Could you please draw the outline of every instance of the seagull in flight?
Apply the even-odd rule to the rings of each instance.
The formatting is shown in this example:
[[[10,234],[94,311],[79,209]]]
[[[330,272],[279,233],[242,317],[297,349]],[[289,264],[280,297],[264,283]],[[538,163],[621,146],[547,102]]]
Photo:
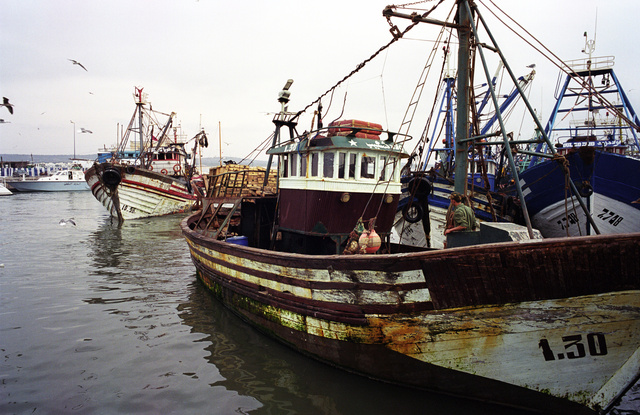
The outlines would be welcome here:
[[[0,124],[6,123],[10,123],[10,122],[3,120],[5,119],[0,119]]]
[[[81,127],[81,133],[91,133],[92,135],[92,131],[86,129]]]
[[[531,68],[532,69],[536,67],[536,64],[534,63],[526,66],[527,68]]]
[[[3,97],[3,102],[0,106],[8,107],[7,108],[11,115],[12,113],[13,115],[13,104],[10,103],[8,98],[7,97]]]
[[[76,226],[76,223],[73,218],[71,218],[67,220],[63,219],[60,220],[59,223],[60,226],[65,226],[68,224],[75,226]]]
[[[70,61],[75,65],[77,65],[84,69],[86,72],[87,70],[82,64],[77,61],[72,59],[67,59]]]

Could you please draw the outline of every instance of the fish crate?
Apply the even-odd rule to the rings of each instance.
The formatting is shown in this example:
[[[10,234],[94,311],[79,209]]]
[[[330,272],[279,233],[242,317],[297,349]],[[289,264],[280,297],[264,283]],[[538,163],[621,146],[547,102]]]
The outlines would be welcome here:
[[[276,194],[277,184],[276,172],[272,171],[269,176],[267,186],[264,186],[264,181],[266,169],[262,167],[256,167],[234,164],[210,168],[209,174],[205,177],[205,183],[207,183],[207,197],[258,197]]]

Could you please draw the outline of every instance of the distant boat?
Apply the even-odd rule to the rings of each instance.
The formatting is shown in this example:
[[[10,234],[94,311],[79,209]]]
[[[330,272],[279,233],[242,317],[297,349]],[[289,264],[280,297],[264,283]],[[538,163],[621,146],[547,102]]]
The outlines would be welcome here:
[[[111,215],[120,221],[185,212],[190,210],[198,201],[198,196],[196,184],[195,152],[199,146],[208,146],[206,134],[202,131],[192,139],[195,143],[193,148],[194,154],[187,154],[185,147],[188,143],[179,132],[179,128],[172,126],[174,114],[166,115],[147,108],[146,94],[142,93],[142,88],[136,88],[134,96],[136,107],[126,132],[117,149],[99,152],[99,158],[86,173],[85,178],[97,200],[102,203]],[[163,116],[167,119],[163,123],[158,122],[158,118]]]
[[[5,185],[5,184],[0,182],[0,196],[12,195],[13,194]]]
[[[546,237],[555,237],[640,232],[640,147],[638,139],[640,120],[614,71],[614,56],[590,57],[567,62],[567,74],[563,84],[558,83],[557,100],[545,128],[546,134],[556,140],[555,149],[558,155],[565,157],[550,160],[532,156],[526,160],[519,175],[533,225]],[[580,207],[573,190],[569,186],[570,182],[562,180],[565,171],[569,171],[569,179],[585,202],[589,213],[589,218]],[[543,146],[538,146],[537,151],[543,150]]]
[[[77,191],[86,191],[90,189],[84,178],[84,172],[79,169],[58,170],[55,174],[34,179],[6,180],[7,184],[17,191],[22,192],[54,192]]]

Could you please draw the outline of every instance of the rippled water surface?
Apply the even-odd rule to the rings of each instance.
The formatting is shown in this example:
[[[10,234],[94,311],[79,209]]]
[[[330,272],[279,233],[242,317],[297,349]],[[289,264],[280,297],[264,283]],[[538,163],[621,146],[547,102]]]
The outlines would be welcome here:
[[[215,301],[198,281],[179,227],[180,216],[131,221],[119,226],[110,220],[104,208],[88,192],[18,194],[0,198],[0,370],[0,414],[310,414],[519,414],[523,412],[388,385],[350,374],[306,358],[251,329]],[[637,413],[633,396],[618,407],[617,413]],[[72,218],[76,224],[61,225],[59,220]]]

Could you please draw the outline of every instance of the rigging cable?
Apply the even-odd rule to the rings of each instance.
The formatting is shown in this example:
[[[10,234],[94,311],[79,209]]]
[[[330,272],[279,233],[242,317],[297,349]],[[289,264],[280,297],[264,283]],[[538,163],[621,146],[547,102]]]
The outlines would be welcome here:
[[[491,9],[484,4],[483,0],[478,0],[494,17],[521,39],[553,64],[560,69],[560,71],[568,75],[572,75],[576,73],[557,56],[522,26],[501,9],[491,0],[486,0],[490,3],[498,10],[506,16],[518,27],[539,44],[550,55],[558,61],[555,61],[515,30],[513,29]],[[638,131],[640,131],[640,126],[639,126],[627,117],[617,108],[607,100],[598,92],[594,90],[593,92],[598,95],[602,103],[610,110]],[[575,81],[591,91],[593,88],[578,77],[575,77]]]
[[[309,108],[319,102],[323,97],[343,83],[345,81],[350,78],[362,69],[367,64],[380,54],[382,52],[387,49],[393,44],[400,39],[410,30],[420,23],[418,22],[414,22],[408,26],[401,32],[394,26],[392,27],[393,39],[380,48],[369,57],[359,64],[358,64],[356,68],[330,88],[322,94],[314,101],[309,104],[301,110],[297,112],[292,119],[296,119]],[[421,16],[425,17],[433,11],[438,5],[445,0],[439,0],[438,3]],[[394,7],[393,5],[388,7]]]

